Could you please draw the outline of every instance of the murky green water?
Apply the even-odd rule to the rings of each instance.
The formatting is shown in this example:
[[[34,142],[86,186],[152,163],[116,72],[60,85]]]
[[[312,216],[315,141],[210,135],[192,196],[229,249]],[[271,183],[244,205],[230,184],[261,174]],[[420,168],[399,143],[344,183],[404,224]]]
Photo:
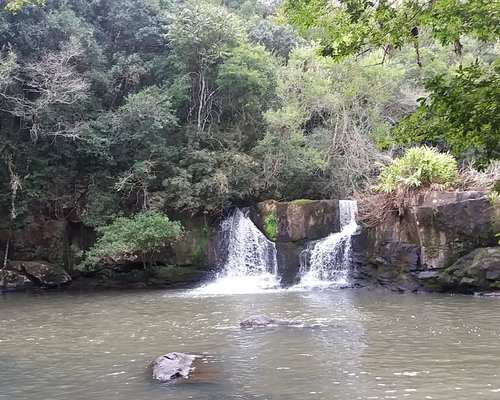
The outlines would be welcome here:
[[[457,296],[405,295],[373,293],[357,291],[305,292],[282,292],[212,297],[190,297],[184,292],[156,292],[80,294],[11,295],[0,297],[0,399],[73,399],[267,399],[271,400],[338,399],[500,399],[500,300]],[[209,382],[163,386],[147,380],[147,364],[156,357],[171,350],[208,354],[213,375]],[[238,328],[238,320],[257,312],[326,325],[319,329],[301,329],[297,328],[243,331]]]

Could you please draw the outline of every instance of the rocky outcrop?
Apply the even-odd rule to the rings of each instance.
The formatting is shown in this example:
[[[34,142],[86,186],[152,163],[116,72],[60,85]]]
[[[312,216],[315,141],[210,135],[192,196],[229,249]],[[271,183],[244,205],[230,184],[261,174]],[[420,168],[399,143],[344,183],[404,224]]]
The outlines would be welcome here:
[[[42,261],[17,261],[8,263],[6,268],[0,271],[0,291],[16,291],[32,289],[44,289],[59,288],[71,282],[71,277],[62,267]]]
[[[354,277],[361,285],[383,285],[395,290],[408,291],[424,290],[435,291],[443,291],[449,288],[438,278],[443,271],[459,259],[477,248],[496,245],[495,232],[500,231],[500,201],[492,202],[481,192],[457,192],[434,192],[420,197],[414,206],[409,208],[404,215],[390,214],[378,226],[363,229],[360,234],[353,238],[353,256],[355,267]]]
[[[193,369],[193,364],[197,357],[194,355],[176,352],[172,352],[159,357],[153,362],[153,367],[152,376],[154,380],[161,382],[167,382],[181,378],[187,378]]]
[[[10,246],[9,257],[11,259],[26,260],[31,261],[43,259],[53,262],[63,259],[64,248],[65,246],[64,239],[68,222],[54,218],[50,218],[42,214],[37,214],[29,218],[25,221],[24,225],[12,231],[9,230],[8,226],[0,226],[0,253],[5,249],[5,245],[10,237],[9,248]]]
[[[240,327],[243,328],[268,327],[287,326],[297,326],[304,325],[300,322],[280,319],[269,317],[265,315],[254,315],[256,316],[251,316],[247,318],[240,322]]]
[[[258,203],[251,209],[250,217],[256,226],[267,235],[269,239],[279,242],[296,242],[317,240],[329,235],[329,234],[340,230],[339,209],[339,200],[296,200],[289,202],[283,202],[269,201]]]
[[[5,258],[4,250],[8,247],[9,266],[0,278],[0,291],[10,291],[62,287],[78,289],[116,289],[149,287],[154,288],[190,287],[206,278],[208,267],[213,265],[213,229],[209,227],[213,221],[207,217],[196,217],[176,215],[171,218],[180,220],[185,228],[183,238],[173,243],[167,244],[157,253],[156,261],[160,266],[144,271],[142,259],[135,255],[118,259],[112,264],[88,273],[81,273],[74,268],[78,262],[77,255],[79,251],[88,249],[96,241],[96,234],[93,228],[86,226],[80,221],[74,219],[58,219],[53,210],[38,208],[21,225],[11,231],[8,225],[0,225],[0,260]]]
[[[71,277],[62,267],[42,261],[14,261],[9,264],[9,267],[16,271],[20,272],[39,284],[44,287],[51,288],[56,288],[71,282]]]
[[[307,242],[321,239],[332,233],[340,231],[339,200],[298,200],[287,202],[277,202],[271,200],[259,203],[250,208],[250,217],[256,226],[271,240],[276,242],[278,269],[282,284],[291,285],[297,282],[300,268],[300,262],[299,255]]]
[[[475,250],[461,258],[449,267],[444,270],[437,278],[439,285],[448,290],[456,292],[473,293],[483,291],[496,291],[500,290],[500,246],[496,247],[480,248]]]

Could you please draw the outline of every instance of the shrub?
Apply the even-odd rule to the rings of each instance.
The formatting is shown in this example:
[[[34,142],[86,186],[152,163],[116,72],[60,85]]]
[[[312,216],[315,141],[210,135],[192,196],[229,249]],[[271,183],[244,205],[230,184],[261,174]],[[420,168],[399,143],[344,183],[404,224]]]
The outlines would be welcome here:
[[[165,215],[159,212],[145,211],[128,218],[124,217],[120,217],[116,219],[110,224],[97,229],[100,237],[91,249],[85,253],[85,258],[83,262],[79,267],[81,269],[91,268],[100,262],[111,259],[111,260],[139,254],[145,266],[148,257],[151,263],[153,254],[170,241],[178,238],[182,233],[182,225],[176,221],[172,221]]]
[[[457,167],[457,163],[452,155],[445,153],[440,153],[434,148],[424,146],[422,147],[415,147],[408,149],[403,157],[394,159],[391,165],[382,167],[379,179],[380,183],[374,186],[373,190],[390,194],[398,189],[405,189],[431,186],[436,189],[445,189],[453,187],[457,182],[459,178]]]

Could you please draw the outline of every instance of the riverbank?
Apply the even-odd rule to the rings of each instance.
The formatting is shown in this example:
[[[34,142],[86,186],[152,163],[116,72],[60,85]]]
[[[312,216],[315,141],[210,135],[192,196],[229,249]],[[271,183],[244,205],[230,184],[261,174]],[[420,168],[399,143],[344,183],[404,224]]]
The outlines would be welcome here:
[[[95,242],[95,233],[88,228],[71,222],[37,218],[11,234],[9,255],[13,258],[0,273],[0,292],[53,289],[161,289],[194,287],[214,277],[232,263],[239,272],[238,264],[245,263],[248,274],[272,272],[284,288],[299,283],[306,271],[316,268],[315,279],[321,281],[333,281],[342,275],[342,286],[383,287],[391,290],[407,292],[429,291],[463,293],[494,292],[500,290],[500,250],[495,233],[500,231],[500,200],[488,198],[483,192],[425,192],[401,215],[396,212],[387,214],[377,225],[353,227],[346,236],[334,237],[321,248],[321,254],[314,254],[314,244],[340,232],[348,219],[355,217],[355,209],[342,200],[299,200],[291,202],[268,201],[254,205],[241,214],[238,221],[246,221],[239,233],[231,230],[238,225],[232,212],[224,222],[205,217],[181,218],[186,231],[181,239],[166,246],[157,253],[157,266],[145,267],[141,259],[135,256],[123,258],[87,271],[79,271],[75,266],[79,252]],[[343,269],[339,275],[336,271],[341,263]],[[308,257],[316,260],[314,265],[308,261]],[[342,206],[350,211],[343,215]]]

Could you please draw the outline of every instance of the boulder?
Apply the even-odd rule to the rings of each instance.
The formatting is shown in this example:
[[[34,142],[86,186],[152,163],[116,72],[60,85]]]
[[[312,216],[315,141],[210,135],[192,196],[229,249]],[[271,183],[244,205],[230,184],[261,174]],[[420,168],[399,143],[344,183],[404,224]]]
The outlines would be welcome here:
[[[304,325],[300,322],[296,321],[285,320],[273,318],[265,315],[254,315],[256,316],[251,316],[247,318],[240,322],[240,327],[243,328],[265,327],[288,326],[297,326]]]
[[[0,292],[4,291],[6,292],[27,290],[33,288],[33,285],[30,279],[25,275],[17,271],[5,270],[0,270]]]
[[[153,362],[153,369],[152,376],[154,380],[161,382],[166,382],[181,378],[187,378],[193,369],[193,364],[197,357],[198,356],[176,352],[172,352],[159,357]]]
[[[13,261],[9,263],[9,268],[23,274],[40,286],[50,288],[56,288],[62,286],[71,282],[71,276],[61,267],[42,261]]]
[[[461,258],[448,268],[441,273],[438,279],[443,287],[450,290],[466,293],[472,293],[480,291],[498,291],[500,288],[500,247],[491,247],[487,248],[478,248]]]

